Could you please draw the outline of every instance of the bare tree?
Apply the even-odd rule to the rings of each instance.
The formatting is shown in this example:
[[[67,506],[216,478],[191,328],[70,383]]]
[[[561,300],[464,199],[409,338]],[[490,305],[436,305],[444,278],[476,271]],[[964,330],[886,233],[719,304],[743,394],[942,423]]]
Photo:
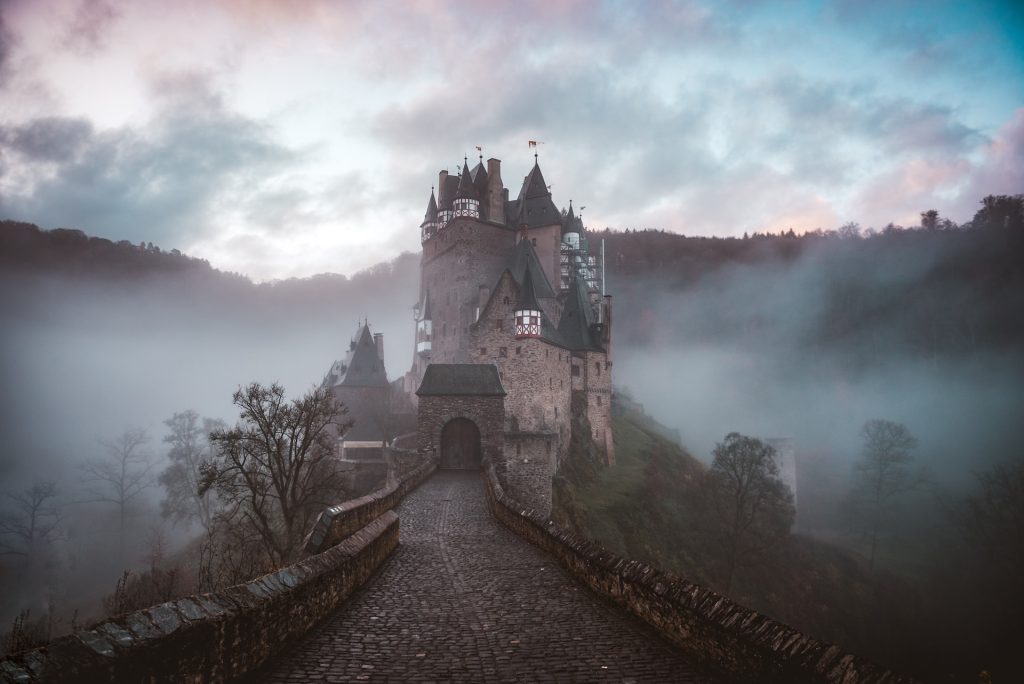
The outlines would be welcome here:
[[[855,527],[865,534],[869,543],[869,566],[873,571],[881,532],[888,521],[892,505],[899,496],[921,487],[926,479],[922,472],[912,472],[908,466],[912,460],[912,451],[917,445],[917,441],[905,425],[887,420],[873,419],[866,422],[861,431],[863,439],[862,457],[855,467],[855,482],[850,501]]]
[[[288,402],[283,387],[275,383],[268,387],[254,382],[234,393],[233,401],[241,410],[241,421],[232,429],[214,431],[209,438],[218,450],[213,462],[203,467],[203,489],[214,487],[227,507],[221,515],[236,524],[241,535],[248,529],[255,533],[272,564],[278,566],[288,562],[296,556],[303,538],[323,506],[338,499],[342,493],[341,479],[335,460],[331,426],[337,426],[337,434],[343,434],[350,423],[339,423],[344,410],[327,388],[313,389],[300,398]]]
[[[711,509],[717,523],[717,535],[725,554],[726,575],[724,591],[728,592],[731,588],[737,567],[744,562],[758,557],[788,534],[795,516],[792,493],[779,477],[779,471],[774,448],[760,440],[731,432],[713,451],[714,459],[709,472]]]
[[[41,481],[22,491],[5,495],[13,502],[13,509],[4,514],[0,519],[0,554],[20,556],[24,558],[26,569],[31,570],[50,545],[62,537],[61,525],[62,515],[60,508],[56,505],[57,487],[55,481]]]
[[[171,431],[163,440],[171,445],[168,455],[171,464],[159,475],[159,483],[164,486],[167,495],[161,503],[161,514],[176,523],[198,520],[205,530],[210,530],[216,503],[214,492],[207,490],[200,495],[201,465],[212,461],[212,448],[208,440],[209,434],[215,430],[223,430],[226,426],[219,420],[203,419],[201,427],[199,415],[192,409],[174,415],[164,422]]]
[[[1024,565],[1024,463],[1005,462],[994,465],[991,469],[977,474],[980,490],[978,494],[968,497],[957,517],[965,538],[970,545],[980,551],[985,561],[995,574],[1008,578],[1013,578],[1013,584],[1019,585],[1020,570]]]
[[[142,492],[153,484],[150,472],[153,467],[149,454],[143,451],[143,447],[149,440],[148,434],[142,428],[131,428],[111,440],[99,440],[108,453],[105,458],[93,460],[82,467],[84,481],[92,498],[85,502],[111,503],[117,506],[119,517],[119,559],[123,561],[128,507]]]

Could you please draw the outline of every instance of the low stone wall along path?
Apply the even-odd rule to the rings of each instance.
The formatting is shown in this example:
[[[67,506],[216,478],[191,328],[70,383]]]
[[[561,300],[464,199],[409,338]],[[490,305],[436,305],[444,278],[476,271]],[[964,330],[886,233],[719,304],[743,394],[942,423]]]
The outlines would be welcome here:
[[[452,682],[705,682],[681,652],[634,618],[604,603],[572,580],[548,555],[514,535],[491,516],[487,508],[480,472],[439,471],[399,505],[401,545],[379,574],[322,623],[256,677],[262,682]]]

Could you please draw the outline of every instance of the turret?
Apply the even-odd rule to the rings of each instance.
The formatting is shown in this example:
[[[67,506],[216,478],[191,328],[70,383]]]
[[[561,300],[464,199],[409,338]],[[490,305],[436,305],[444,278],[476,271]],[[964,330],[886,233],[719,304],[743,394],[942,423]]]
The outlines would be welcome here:
[[[421,240],[424,242],[435,234],[438,228],[438,209],[435,199],[434,190],[432,187],[430,197],[423,221],[421,224]]]
[[[480,218],[480,200],[478,191],[472,180],[467,164],[465,162],[453,204],[454,206],[454,216],[461,217]]]
[[[417,321],[416,332],[416,351],[418,354],[429,355],[432,349],[432,325],[429,299],[429,295],[425,296],[422,311]]]
[[[515,327],[514,332],[516,339],[530,338],[539,338],[541,334],[541,321],[542,315],[540,306],[537,301],[535,294],[531,270],[528,266],[525,272],[518,302],[514,312]]]

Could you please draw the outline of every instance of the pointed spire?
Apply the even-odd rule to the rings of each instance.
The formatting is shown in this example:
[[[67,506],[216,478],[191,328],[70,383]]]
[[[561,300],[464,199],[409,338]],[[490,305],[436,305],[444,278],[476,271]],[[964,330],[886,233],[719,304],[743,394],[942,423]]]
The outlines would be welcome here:
[[[460,175],[459,185],[454,199],[468,199],[479,200],[480,198],[477,189],[473,183],[468,167],[468,163],[464,163],[463,169]]]
[[[431,187],[431,192],[424,218],[423,225],[431,223],[436,223],[438,209],[434,192],[434,186]]]
[[[536,298],[533,278],[532,273],[532,269],[528,263],[523,277],[523,281],[516,310],[539,310],[540,308]]]
[[[519,197],[526,199],[544,197],[550,197],[550,193],[538,163],[536,163],[524,180],[524,184]]]

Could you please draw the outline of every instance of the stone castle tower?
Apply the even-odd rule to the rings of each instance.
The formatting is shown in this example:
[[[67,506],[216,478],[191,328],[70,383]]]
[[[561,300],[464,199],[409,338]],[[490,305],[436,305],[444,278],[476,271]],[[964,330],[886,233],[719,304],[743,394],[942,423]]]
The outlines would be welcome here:
[[[603,293],[603,266],[589,249],[586,231],[570,205],[565,214],[557,209],[536,159],[515,200],[502,183],[500,159],[481,160],[472,171],[466,163],[457,176],[440,171],[436,195],[432,190],[420,229],[422,245],[420,290],[415,312],[416,333],[412,365],[402,382],[406,393],[418,400],[418,440],[420,450],[435,453],[443,467],[471,467],[488,457],[520,500],[546,512],[551,508],[551,478],[567,452],[574,417],[589,419],[591,436],[608,463],[615,461],[611,425],[612,357],[612,298]]]

